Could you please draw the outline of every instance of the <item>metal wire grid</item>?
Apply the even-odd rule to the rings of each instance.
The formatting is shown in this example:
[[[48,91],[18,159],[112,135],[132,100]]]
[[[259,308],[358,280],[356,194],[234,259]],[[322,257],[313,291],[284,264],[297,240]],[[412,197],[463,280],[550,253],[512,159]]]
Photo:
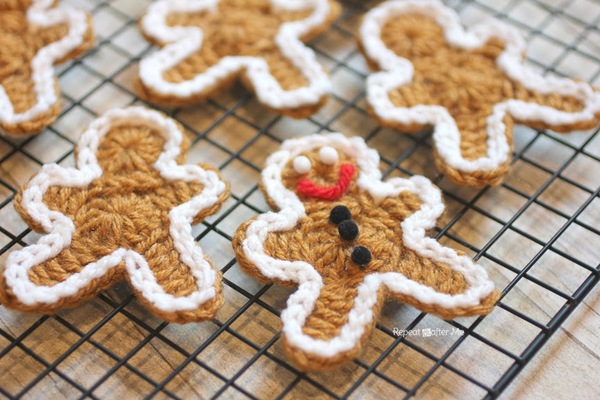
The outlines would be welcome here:
[[[8,398],[35,397],[99,398],[128,396],[290,398],[313,396],[342,397],[404,397],[440,394],[464,398],[497,398],[600,280],[598,174],[592,172],[600,163],[600,136],[597,131],[566,136],[518,127],[513,173],[501,187],[478,190],[456,187],[433,170],[428,132],[409,137],[376,126],[365,112],[363,83],[368,71],[354,45],[354,30],[363,11],[375,3],[345,0],[343,15],[330,31],[310,44],[330,71],[337,88],[325,110],[302,122],[268,114],[240,85],[211,100],[204,107],[165,110],[195,135],[189,161],[205,160],[217,165],[232,184],[232,196],[219,214],[196,227],[197,239],[224,273],[226,305],[212,322],[179,326],[160,321],[141,308],[124,284],[79,307],[53,316],[32,316],[0,309],[0,394]],[[278,316],[290,291],[274,286],[263,286],[244,276],[238,268],[228,242],[238,224],[268,209],[256,185],[263,160],[286,137],[323,130],[336,130],[365,137],[369,144],[381,151],[385,176],[425,174],[443,189],[449,210],[434,232],[439,240],[463,249],[486,267],[504,296],[491,316],[442,321],[405,306],[386,305],[376,330],[361,357],[335,373],[303,374],[284,358],[277,343],[280,337]],[[72,149],[80,131],[95,117],[107,109],[137,102],[131,83],[138,59],[152,49],[137,35],[136,20],[149,1],[72,1],[75,6],[88,8],[94,17],[99,38],[94,51],[60,70],[64,106],[60,120],[41,135],[23,140],[0,137],[0,263],[9,252],[38,239],[15,214],[11,202],[19,186],[45,162],[72,163]],[[598,84],[600,72],[599,30],[600,0],[566,0],[559,3],[541,1],[480,0],[448,2],[469,21],[489,14],[513,24],[529,35],[530,49],[543,42],[544,53],[537,58],[530,52],[529,64],[558,75],[573,73],[569,68],[578,67],[579,77]],[[407,329],[460,327],[464,336],[424,338],[396,336],[393,328]],[[544,303],[542,312],[531,304]],[[542,215],[546,224],[537,223]]]

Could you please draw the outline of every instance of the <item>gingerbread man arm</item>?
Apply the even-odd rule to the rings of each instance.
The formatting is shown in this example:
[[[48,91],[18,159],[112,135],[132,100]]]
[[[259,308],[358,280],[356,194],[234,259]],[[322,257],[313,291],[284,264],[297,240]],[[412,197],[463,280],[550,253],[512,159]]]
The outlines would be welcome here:
[[[516,122],[537,128],[550,128],[560,131],[592,128],[600,122],[600,94],[587,84],[562,78],[544,77],[522,64],[526,44],[515,29],[496,21],[476,26],[468,32],[463,29],[456,13],[436,0],[414,1],[388,1],[367,13],[360,30],[361,46],[370,64],[376,69],[381,71],[370,76],[367,85],[368,102],[376,119],[386,125],[410,132],[434,125],[434,137],[437,164],[443,172],[459,183],[477,186],[500,183],[508,170],[512,147],[512,124]],[[434,51],[439,55],[453,52],[455,58],[461,60],[461,51],[467,61],[453,69],[448,64],[431,66],[429,60]],[[430,45],[413,43],[415,39],[440,29],[441,35],[426,38]],[[400,35],[384,42],[382,33],[390,23],[395,27],[388,34]],[[466,68],[473,68],[462,76],[448,76],[449,71],[459,74]],[[460,83],[463,78],[470,80],[469,84]],[[483,56],[468,58],[469,54]]]
[[[164,46],[161,50],[141,60],[138,87],[142,95],[153,101],[179,105],[201,101],[212,92],[225,85],[241,73],[246,83],[254,90],[260,102],[272,109],[300,118],[315,112],[324,101],[330,90],[330,83],[326,74],[316,60],[314,52],[301,43],[318,33],[338,15],[339,5],[329,0],[303,1],[292,1],[270,0],[271,12],[284,11],[289,13],[300,11],[312,10],[309,16],[301,20],[282,23],[274,39],[276,51],[266,57],[258,50],[256,55],[232,54],[219,59],[212,65],[206,60],[215,58],[215,52],[203,42],[207,39],[202,29],[194,26],[169,26],[167,19],[171,14],[218,13],[220,0],[196,0],[190,1],[165,0],[153,3],[141,21],[142,32],[151,40]],[[302,84],[287,81],[284,77],[290,66],[302,74],[297,74]],[[191,59],[195,67],[190,64],[180,69],[185,73],[169,71]],[[204,65],[204,69],[187,73]],[[166,79],[170,73],[174,79]],[[280,70],[274,74],[273,69]]]
[[[178,203],[184,203],[203,190],[203,185],[197,181],[175,181],[169,183],[166,188],[166,192],[173,193],[178,199]],[[226,200],[229,195],[229,185],[226,181],[222,183],[226,186],[218,196],[218,199],[215,203],[200,210],[193,218],[193,224],[198,224],[206,218],[217,213],[221,208],[222,203]],[[218,176],[219,172],[217,168],[209,164],[201,163],[197,165],[203,170],[214,174]]]
[[[170,321],[181,322],[202,320],[212,317],[222,302],[220,276],[196,244],[191,231],[191,223],[201,216],[217,211],[217,204],[227,195],[227,186],[213,170],[206,170],[194,165],[180,165],[177,161],[181,150],[182,136],[179,126],[159,113],[139,107],[132,107],[124,110],[114,110],[93,122],[78,143],[78,168],[64,168],[54,164],[44,166],[39,174],[31,180],[19,198],[20,212],[35,222],[34,226],[47,233],[35,244],[9,255],[0,288],[0,294],[8,306],[29,311],[52,312],[63,306],[72,306],[84,300],[113,283],[124,274],[142,301],[160,316]],[[92,198],[92,202],[104,202],[103,206],[75,200],[72,206],[60,208],[71,217],[48,207],[44,200],[59,201],[67,191],[55,191],[53,196],[45,196],[49,189],[58,186],[68,186],[76,193],[86,187],[93,193],[97,188],[90,184],[102,178],[104,172],[98,163],[96,155],[100,140],[109,130],[136,123],[153,128],[165,137],[164,150],[153,165],[163,178],[174,183],[172,189],[179,191],[175,194],[165,192],[158,201],[168,201],[171,207],[169,213],[160,213],[160,207],[149,206],[153,221],[144,221],[149,215],[131,210],[131,204],[109,203],[101,198]],[[143,233],[127,237],[133,227],[118,224],[132,224]],[[120,212],[132,211],[128,218],[118,219]],[[86,203],[88,209],[76,208],[77,203]],[[112,188],[108,182],[108,196]],[[106,210],[101,207],[116,208]]]
[[[89,48],[93,43],[94,38],[91,18],[83,12],[67,8],[54,8],[53,3],[43,0],[34,0],[27,10],[22,10],[26,15],[27,24],[32,25],[26,33],[20,33],[18,39],[27,43],[19,44],[11,50],[10,43],[1,45],[8,58],[9,67],[0,71],[0,128],[11,134],[31,134],[37,132],[54,121],[60,110],[57,79],[53,76],[53,65],[75,57]],[[7,21],[3,21],[4,28],[10,30],[14,16],[10,16]],[[17,59],[20,63],[12,64],[10,59]],[[7,41],[15,40],[9,36],[6,36]],[[66,26],[64,32],[61,26]],[[30,39],[27,35],[34,35]],[[14,56],[11,51],[17,52]],[[34,54],[25,54],[29,51]],[[32,45],[30,49],[24,48]]]

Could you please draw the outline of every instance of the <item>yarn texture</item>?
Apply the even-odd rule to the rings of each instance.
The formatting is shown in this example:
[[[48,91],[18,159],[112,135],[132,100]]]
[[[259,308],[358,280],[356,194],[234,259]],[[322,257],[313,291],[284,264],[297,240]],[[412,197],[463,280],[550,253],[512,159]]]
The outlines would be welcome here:
[[[94,43],[91,15],[67,7],[55,8],[56,2],[49,0],[11,0],[0,2],[0,133],[15,135],[27,135],[37,133],[55,121],[60,111],[60,98],[57,79],[54,75],[53,65],[76,57],[90,48]]]
[[[512,151],[513,124],[522,124],[534,128],[565,132],[592,128],[600,124],[600,92],[584,82],[577,82],[569,79],[543,76],[523,65],[526,43],[517,30],[496,20],[492,20],[474,27],[469,31],[464,30],[456,13],[436,0],[386,1],[369,11],[365,16],[359,30],[359,44],[370,66],[379,72],[369,76],[367,84],[367,100],[371,113],[380,124],[396,128],[404,133],[412,133],[433,125],[433,138],[436,163],[440,171],[459,184],[478,186],[500,184],[509,171]]]
[[[461,316],[482,315],[491,312],[499,294],[483,269],[473,264],[472,260],[426,236],[426,230],[431,229],[444,210],[439,190],[423,177],[395,178],[382,182],[379,167],[379,156],[375,150],[368,148],[362,138],[349,138],[337,133],[310,136],[284,141],[280,150],[269,157],[262,175],[262,188],[269,204],[275,211],[262,214],[240,226],[233,238],[233,245],[239,264],[245,272],[264,282],[275,282],[298,289],[288,300],[286,309],[282,313],[284,351],[299,367],[307,371],[330,369],[348,361],[357,355],[371,332],[384,299],[391,298],[448,319]],[[308,180],[321,187],[336,187],[343,165],[355,166],[351,181],[339,198],[323,199],[317,194],[300,192],[301,183]],[[333,147],[338,152],[338,161],[335,165],[323,162],[318,151],[325,146]],[[294,168],[295,157],[307,157],[313,166],[309,173],[298,173]]]
[[[4,306],[30,312],[53,313],[62,308],[76,306],[125,277],[143,303],[154,313],[168,321],[179,322],[199,321],[211,318],[222,304],[220,273],[211,264],[193,238],[191,225],[216,212],[228,194],[228,188],[212,166],[183,164],[188,145],[181,127],[174,121],[157,112],[141,107],[111,110],[93,122],[80,138],[76,151],[77,168],[65,168],[55,164],[48,164],[21,189],[14,200],[15,208],[32,229],[44,234],[37,243],[10,254],[0,280],[0,300]]]
[[[169,105],[183,106],[203,101],[207,96],[232,83],[240,76],[243,83],[256,93],[259,102],[276,112],[301,119],[314,113],[325,103],[331,87],[326,73],[316,59],[314,52],[303,44],[329,27],[339,14],[340,6],[332,0],[162,0],[150,5],[147,13],[140,21],[141,30],[148,40],[163,48],[141,60],[137,86],[140,95],[149,101]]]

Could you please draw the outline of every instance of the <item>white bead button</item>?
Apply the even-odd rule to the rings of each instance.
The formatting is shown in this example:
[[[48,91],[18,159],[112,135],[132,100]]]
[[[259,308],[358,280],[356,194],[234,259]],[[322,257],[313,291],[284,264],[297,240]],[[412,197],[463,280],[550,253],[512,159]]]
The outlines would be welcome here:
[[[304,174],[307,173],[311,170],[312,166],[310,160],[305,156],[298,156],[294,159],[293,163],[293,167],[296,172],[300,174]]]
[[[337,163],[339,158],[337,151],[333,147],[329,146],[324,146],[319,150],[319,154],[321,161],[325,164],[329,165],[333,165]]]

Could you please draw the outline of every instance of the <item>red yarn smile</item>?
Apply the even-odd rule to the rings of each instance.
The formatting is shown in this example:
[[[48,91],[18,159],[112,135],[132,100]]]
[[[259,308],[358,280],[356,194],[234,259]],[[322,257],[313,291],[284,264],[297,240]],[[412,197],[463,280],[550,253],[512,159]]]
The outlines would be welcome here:
[[[354,165],[350,164],[343,164],[340,168],[338,181],[334,185],[326,187],[319,186],[307,179],[301,179],[297,186],[297,191],[306,196],[316,198],[323,200],[335,200],[343,196],[343,195],[347,190],[350,184],[353,175],[355,171]]]

